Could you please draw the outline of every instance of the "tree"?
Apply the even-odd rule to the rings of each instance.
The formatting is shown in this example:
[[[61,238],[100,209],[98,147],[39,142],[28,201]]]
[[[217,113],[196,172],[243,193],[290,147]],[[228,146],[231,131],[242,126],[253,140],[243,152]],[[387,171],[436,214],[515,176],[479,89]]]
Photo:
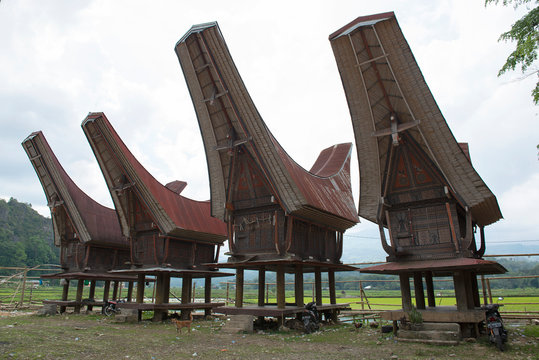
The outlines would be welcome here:
[[[516,22],[512,26],[510,30],[501,34],[498,41],[516,41],[516,49],[510,54],[505,63],[499,71],[498,77],[511,70],[512,72],[519,64],[525,76],[537,75],[539,70],[536,68],[531,71],[528,70],[533,63],[537,60],[537,51],[539,44],[539,8],[538,6],[539,0],[502,0],[504,7],[512,3],[515,9],[524,4],[530,8],[529,12]],[[532,92],[532,96],[535,104],[539,104],[539,80]],[[485,0],[485,6],[491,3],[498,4],[500,0]]]

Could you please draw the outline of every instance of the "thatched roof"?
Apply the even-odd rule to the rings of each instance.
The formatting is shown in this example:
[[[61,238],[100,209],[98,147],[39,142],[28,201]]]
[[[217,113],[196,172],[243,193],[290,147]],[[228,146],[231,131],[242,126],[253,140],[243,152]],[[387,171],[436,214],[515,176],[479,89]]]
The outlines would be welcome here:
[[[70,221],[77,235],[82,243],[97,243],[109,246],[128,247],[127,240],[122,236],[117,216],[115,211],[96,202],[81,190],[71,179],[60,164],[41,131],[30,134],[21,144],[24,148],[37,174],[45,193],[53,222],[55,246],[60,246],[60,239],[62,231],[59,227],[68,226],[65,221]],[[63,206],[69,219],[65,219],[57,209],[58,206]]]
[[[82,124],[83,129],[100,165],[119,216],[124,235],[129,236],[129,213],[122,205],[120,197],[122,190],[132,187],[163,234],[219,244],[226,240],[226,228],[223,222],[210,216],[210,201],[197,201],[179,195],[187,183],[178,181],[170,183],[164,186],[160,183],[142,166],[125,145],[103,113],[90,113]]]
[[[238,146],[242,145],[255,161],[270,185],[277,201],[287,214],[296,214],[305,218],[344,230],[358,222],[351,190],[349,170],[351,144],[342,144],[326,149],[310,172],[302,168],[289,157],[272,135],[252,101],[231,56],[217,23],[208,23],[194,26],[178,41],[175,48],[186,79],[197,115],[207,158],[211,191],[212,214],[221,219],[225,218],[228,184],[232,159],[230,153]]]
[[[376,215],[382,192],[383,174],[390,146],[399,133],[406,132],[416,141],[439,169],[453,192],[471,209],[473,217],[479,225],[488,225],[500,219],[501,214],[496,198],[474,169],[469,159],[456,141],[432,95],[396,20],[393,12],[358,18],[329,36],[337,63],[351,114],[356,140],[360,171],[360,192],[359,215],[376,222]],[[391,114],[397,114],[398,123],[391,123]]]

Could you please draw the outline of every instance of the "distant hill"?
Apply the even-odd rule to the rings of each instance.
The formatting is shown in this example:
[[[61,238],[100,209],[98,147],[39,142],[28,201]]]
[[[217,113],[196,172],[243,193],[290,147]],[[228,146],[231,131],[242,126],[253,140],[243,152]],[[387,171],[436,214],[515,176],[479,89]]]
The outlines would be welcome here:
[[[59,250],[54,246],[53,239],[52,219],[43,217],[28,204],[19,202],[12,197],[8,202],[0,198],[0,267],[17,266],[33,266],[41,264],[59,264]]]

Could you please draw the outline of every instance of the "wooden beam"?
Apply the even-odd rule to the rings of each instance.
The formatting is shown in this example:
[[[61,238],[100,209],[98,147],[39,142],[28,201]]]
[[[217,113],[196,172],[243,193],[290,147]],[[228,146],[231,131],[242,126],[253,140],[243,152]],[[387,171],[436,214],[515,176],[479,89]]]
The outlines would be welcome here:
[[[280,309],[284,309],[286,304],[285,291],[285,275],[284,266],[280,264],[278,265],[277,266],[276,276],[277,290],[277,308]]]
[[[242,268],[237,268],[236,271],[236,288],[235,307],[239,308],[243,307],[243,303],[244,273],[244,269]]]
[[[322,288],[321,271],[320,267],[315,267],[315,291],[316,305],[322,305]]]
[[[403,309],[404,311],[408,312],[412,310],[412,306],[411,295],[410,290],[409,275],[408,273],[400,273],[399,276],[401,292],[402,303]]]

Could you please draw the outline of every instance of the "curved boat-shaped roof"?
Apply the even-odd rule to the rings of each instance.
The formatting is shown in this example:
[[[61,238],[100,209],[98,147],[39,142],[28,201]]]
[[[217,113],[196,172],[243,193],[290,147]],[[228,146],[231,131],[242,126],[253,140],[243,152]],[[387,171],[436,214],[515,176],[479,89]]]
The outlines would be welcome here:
[[[202,135],[208,164],[211,192],[212,214],[221,219],[225,218],[227,190],[232,162],[230,154],[236,146],[242,145],[250,154],[264,174],[278,202],[287,213],[294,214],[341,229],[349,228],[359,221],[355,208],[350,183],[350,160],[351,144],[339,144],[324,150],[310,172],[304,169],[292,160],[275,139],[260,116],[248,92],[234,63],[217,23],[213,22],[194,26],[179,40],[175,47],[194,105]]]
[[[141,200],[144,204],[162,233],[169,235],[216,243],[223,243],[226,239],[226,227],[223,222],[210,216],[210,202],[192,200],[179,194],[185,186],[185,182],[175,181],[164,186],[160,183],[142,166],[125,145],[103,113],[90,113],[82,123],[83,129],[92,148],[103,173],[120,218],[123,234],[129,236],[128,216],[120,204],[119,191],[129,187],[134,187]]]
[[[26,138],[22,144],[39,178],[46,196],[54,226],[55,245],[60,246],[60,233],[59,226],[63,225],[63,220],[59,219],[55,207],[63,205],[77,235],[83,243],[91,242],[111,246],[118,246],[127,247],[127,240],[122,236],[117,215],[115,211],[96,202],[81,190],[71,179],[60,164],[41,131],[33,133]]]
[[[451,191],[458,196],[463,204],[471,209],[473,217],[479,225],[489,225],[502,217],[496,198],[474,169],[468,157],[458,144],[449,128],[426,83],[393,13],[388,13],[360,17],[329,36],[347,99],[354,129],[360,168],[360,192],[359,215],[375,222],[380,199],[383,193],[382,186],[389,149],[392,143],[398,142],[399,133],[408,133],[441,171]]]

